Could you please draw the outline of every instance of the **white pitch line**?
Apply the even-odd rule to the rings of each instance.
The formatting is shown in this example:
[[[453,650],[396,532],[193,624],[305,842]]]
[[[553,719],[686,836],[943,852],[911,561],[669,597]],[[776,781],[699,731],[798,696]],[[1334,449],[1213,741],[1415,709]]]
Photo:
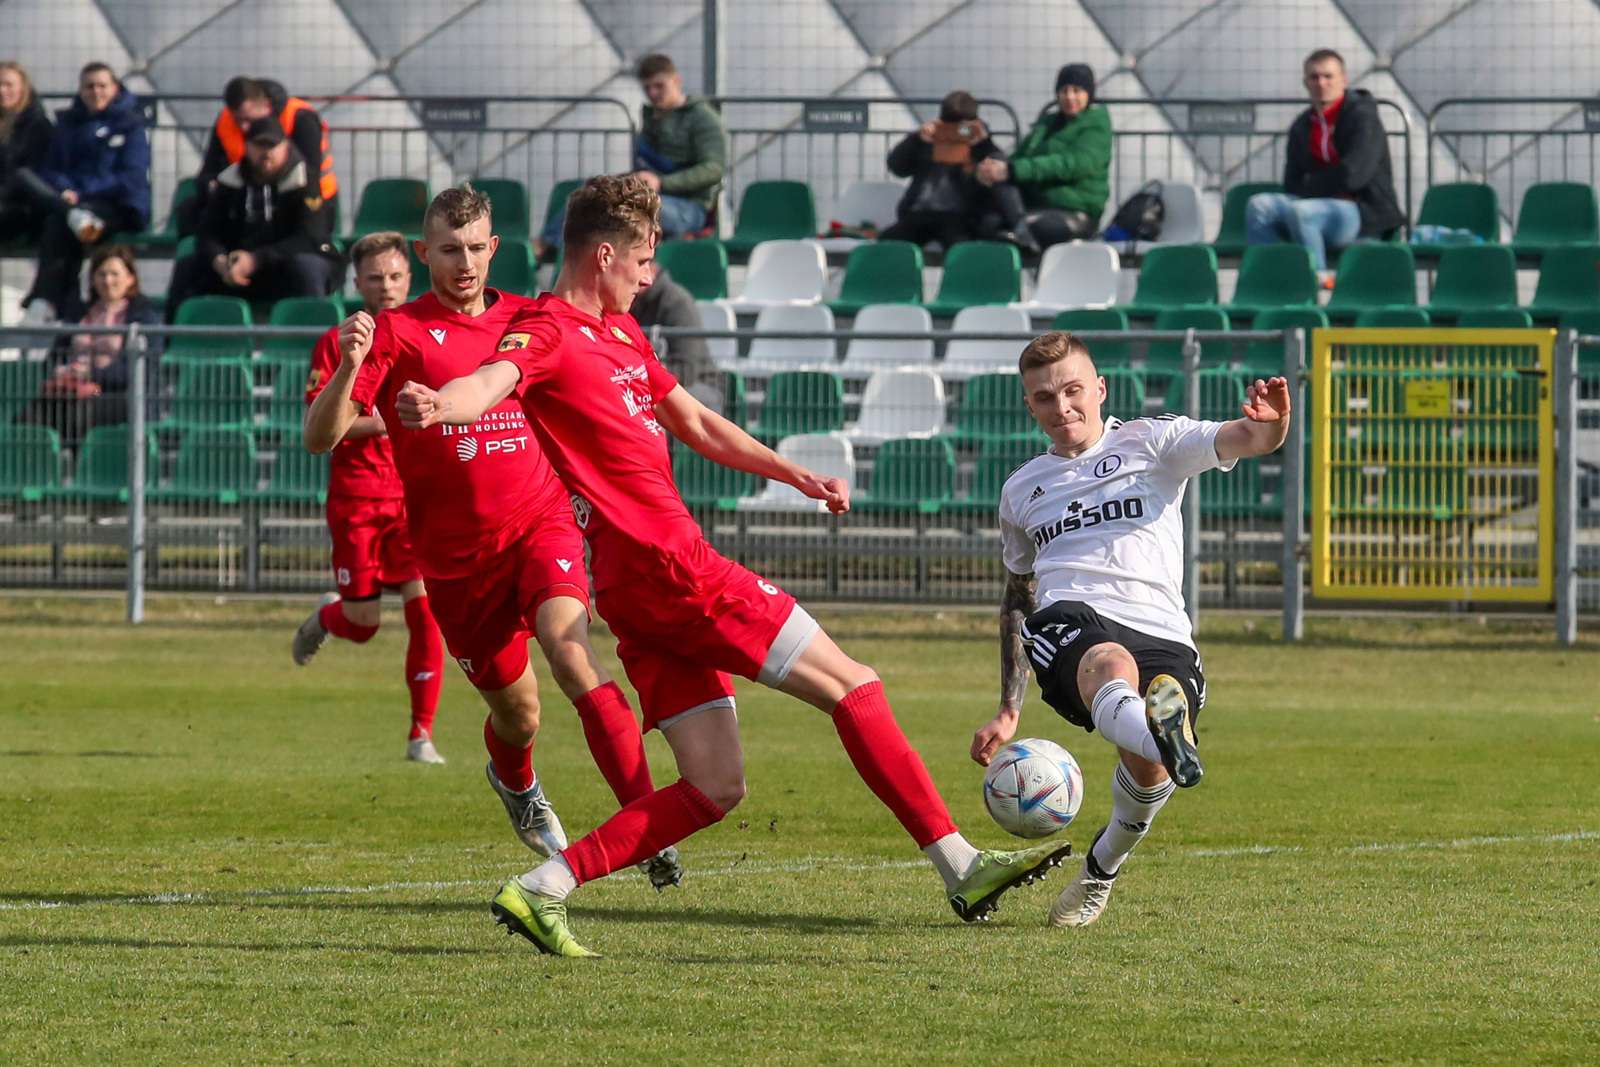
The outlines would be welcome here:
[[[434,890],[469,887],[484,888],[501,884],[488,881],[462,880],[458,881],[405,881],[356,886],[313,886],[300,888],[158,894],[56,901],[0,902],[0,911],[44,910],[71,907],[118,905],[169,905],[325,895],[359,895],[408,890]],[[1574,831],[1547,835],[1482,836],[1445,841],[1339,846],[1327,848],[1263,845],[1221,849],[1173,849],[1147,854],[1147,859],[1180,858],[1205,858],[1292,853],[1357,854],[1459,849],[1518,843],[1552,844],[1600,840],[1600,831]],[[801,860],[784,862],[740,861],[713,868],[690,869],[689,876],[696,878],[740,874],[799,873],[816,870],[866,871],[926,868],[927,860],[882,861],[871,863],[848,862],[838,857],[809,857]],[[631,880],[644,877],[636,871],[611,874],[610,879]]]

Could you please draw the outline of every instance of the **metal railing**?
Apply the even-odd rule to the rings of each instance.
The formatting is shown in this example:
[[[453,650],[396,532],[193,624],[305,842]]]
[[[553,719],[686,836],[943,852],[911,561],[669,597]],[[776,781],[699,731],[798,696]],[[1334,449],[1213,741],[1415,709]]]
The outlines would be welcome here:
[[[1500,192],[1500,212],[1509,225],[1515,223],[1522,195],[1531,184],[1546,182],[1575,182],[1594,185],[1600,178],[1600,102],[1590,97],[1447,98],[1435,104],[1428,114],[1428,184],[1465,181],[1489,183]]]

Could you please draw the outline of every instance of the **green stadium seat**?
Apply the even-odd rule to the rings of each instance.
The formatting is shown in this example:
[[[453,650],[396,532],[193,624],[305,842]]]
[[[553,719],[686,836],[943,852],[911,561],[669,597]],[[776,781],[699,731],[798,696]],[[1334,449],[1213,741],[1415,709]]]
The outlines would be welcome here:
[[[732,510],[739,498],[753,495],[757,492],[759,479],[754,475],[719,464],[686,447],[678,446],[673,449],[672,461],[674,481],[685,503],[692,507]]]
[[[719,372],[723,399],[721,414],[742,429],[748,422],[748,406],[746,382],[742,374],[736,371],[728,370]]]
[[[1310,250],[1297,244],[1280,243],[1249,248],[1244,251],[1233,300],[1224,308],[1234,318],[1249,318],[1269,308],[1314,306],[1319,290],[1319,281]]]
[[[936,317],[952,317],[963,308],[971,306],[1005,304],[1019,301],[1021,290],[1021,263],[1019,251],[1012,244],[974,241],[955,244],[946,252],[939,291],[934,300],[923,305]]]
[[[61,453],[59,440],[55,430],[48,427],[28,424],[0,425],[0,498],[37,501],[60,487],[61,481]]]
[[[1329,324],[1325,313],[1318,307],[1270,308],[1257,314],[1252,321],[1250,329],[1260,331],[1300,328],[1305,331],[1305,358],[1309,368],[1314,329],[1327,329]],[[1283,371],[1283,341],[1254,341],[1247,344],[1243,362],[1244,368],[1254,375],[1262,376],[1281,375]]]
[[[1600,334],[1600,309],[1586,311],[1573,311],[1564,314],[1560,321],[1559,328],[1564,331],[1569,329],[1577,331],[1581,335],[1595,336]]]
[[[287,438],[291,437],[297,440],[303,428],[306,405],[305,399],[310,373],[310,360],[299,362],[284,362],[277,365],[273,382],[266,426]]]
[[[214,427],[246,427],[253,421],[254,407],[252,374],[248,366],[235,360],[207,363],[191,363],[181,368],[170,404],[170,415],[156,427],[165,432]]]
[[[1004,483],[1017,469],[1049,448],[1050,440],[1039,432],[992,438],[984,441],[979,450],[970,491],[966,498],[951,503],[950,510],[966,512],[994,514],[998,508]]]
[[[730,252],[746,257],[757,244],[767,240],[802,239],[814,238],[818,232],[814,199],[811,187],[802,181],[754,181],[746,187],[741,197],[735,231],[725,244]]]
[[[1143,375],[1138,371],[1128,367],[1113,366],[1109,367],[1097,367],[1106,383],[1107,397],[1102,409],[1102,416],[1114,417],[1124,421],[1142,416],[1146,403],[1146,391]]]
[[[1426,329],[1432,325],[1431,318],[1426,308],[1416,306],[1369,307],[1359,313],[1354,320],[1354,326],[1361,328],[1415,328]]]
[[[689,290],[696,300],[706,301],[723,299],[728,296],[727,276],[728,260],[726,248],[716,239],[679,240],[663,241],[656,249],[655,263],[670,272],[673,281]]]
[[[941,437],[928,438],[902,438],[885,442],[879,450],[873,468],[871,490],[852,499],[852,506],[867,512],[882,511],[936,514],[952,500],[955,465],[950,443]]]
[[[140,255],[172,255],[179,244],[178,219],[180,207],[196,195],[196,178],[186,177],[179,180],[174,189],[165,223],[160,230],[148,229],[132,236],[129,241]]]
[[[358,208],[349,236],[353,239],[375,232],[397,231],[411,238],[421,238],[423,216],[431,198],[427,183],[415,178],[382,178],[370,181],[362,191]]]
[[[1207,517],[1232,518],[1281,515],[1281,501],[1265,498],[1262,485],[1261,459],[1256,456],[1238,459],[1233,470],[1225,472],[1217,468],[1208,469],[1199,476],[1200,513]]]
[[[1526,309],[1518,307],[1502,307],[1473,309],[1462,311],[1455,324],[1458,328],[1473,329],[1531,328],[1533,324],[1532,318]]]
[[[1365,309],[1416,304],[1415,258],[1409,246],[1390,243],[1359,243],[1345,249],[1340,257],[1334,288],[1324,310],[1332,323],[1347,323]]]
[[[221,361],[249,361],[253,356],[252,343],[247,336],[169,337],[162,359],[164,364],[176,367],[189,363],[205,363]],[[177,326],[226,326],[250,327],[253,319],[249,304],[242,298],[218,295],[190,297],[178,309],[173,324]]]
[[[325,330],[338,326],[345,316],[342,304],[337,297],[292,297],[277,301],[270,314],[269,325],[277,327],[316,327]],[[316,343],[316,338],[270,338],[263,344],[262,361],[274,365],[288,363],[299,364],[309,361]]]
[[[1426,191],[1416,225],[1420,227],[1428,225],[1471,231],[1490,243],[1499,243],[1500,221],[1498,195],[1494,186],[1480,183],[1446,183],[1429,187]],[[1411,247],[1419,259],[1434,259],[1449,245],[1416,244]]]
[[[1467,310],[1512,307],[1517,305],[1516,259],[1510,249],[1496,245],[1450,246],[1441,253],[1428,310],[1433,321],[1454,320]]]
[[[41,384],[52,368],[52,361],[19,359],[0,362],[0,424],[9,424],[16,413],[38,396]]]
[[[226,504],[237,503],[257,488],[257,458],[253,438],[247,429],[189,429],[181,438],[172,478],[167,486],[151,491],[152,498],[163,500],[190,501],[212,501]]]
[[[1222,422],[1241,417],[1249,376],[1246,372],[1226,368],[1210,367],[1201,370],[1197,376],[1200,397],[1199,416],[1201,420]],[[1184,379],[1178,375],[1171,380],[1164,401],[1164,410],[1175,413],[1183,413],[1185,409]]]
[[[1072,309],[1058,313],[1052,322],[1052,330],[1064,330],[1072,332],[1091,331],[1127,331],[1129,327],[1127,314],[1120,308],[1113,307],[1097,309]],[[1128,342],[1102,341],[1088,343],[1095,365],[1102,370],[1111,366],[1126,366],[1131,360],[1131,347]]]
[[[1036,424],[1027,410],[1020,375],[1014,372],[994,372],[974,375],[967,381],[955,414],[955,425],[945,434],[956,446],[966,446],[1037,432]]]
[[[265,489],[249,491],[243,494],[246,498],[266,503],[283,503],[326,504],[330,459],[329,454],[310,454],[297,439],[280,442],[273,463],[271,476]]]
[[[1153,247],[1143,258],[1137,288],[1133,302],[1122,309],[1130,319],[1154,319],[1162,310],[1195,305],[1214,305],[1217,301],[1217,270],[1215,253],[1208,245],[1166,245]]]
[[[558,213],[564,210],[567,201],[571,194],[583,185],[585,179],[564,179],[556,182],[550,191],[547,197],[543,219],[540,225],[541,229],[552,221]]]
[[[1600,245],[1577,245],[1553,248],[1542,256],[1536,292],[1527,310],[1535,320],[1544,321],[1558,320],[1570,312],[1600,311]]]
[[[1230,187],[1225,195],[1218,234],[1211,246],[1217,257],[1237,257],[1243,255],[1246,249],[1246,209],[1249,198],[1259,193],[1281,193],[1285,190],[1280,182],[1245,182]]]
[[[129,493],[129,431],[126,425],[96,426],[86,434],[78,450],[74,473],[70,486],[60,490],[60,495],[103,501],[127,502]],[[155,435],[146,432],[146,488],[154,486],[158,478],[159,466]]]
[[[1229,317],[1220,307],[1202,307],[1164,309],[1157,315],[1154,326],[1156,330],[1184,330],[1229,331]],[[1172,374],[1181,375],[1183,371],[1182,342],[1178,341],[1151,342],[1145,361],[1145,376],[1148,384],[1152,378],[1164,384]],[[1226,366],[1231,360],[1232,343],[1226,341],[1207,341],[1201,343],[1201,366]]]
[[[1556,182],[1530,185],[1524,193],[1518,217],[1512,247],[1519,256],[1539,255],[1552,248],[1567,245],[1600,245],[1600,205],[1593,185],[1578,183]]]
[[[861,244],[852,250],[846,263],[841,290],[837,299],[828,303],[835,315],[855,316],[866,306],[874,304],[917,303],[922,301],[923,255],[919,247],[909,242],[888,240]]]
[[[824,433],[842,429],[844,424],[844,408],[842,382],[837,375],[829,371],[801,371],[776,372],[768,381],[758,425],[749,432],[770,444],[795,434]]]
[[[492,232],[497,236],[525,241],[530,239],[531,215],[528,191],[525,183],[514,179],[486,178],[472,178],[469,183],[475,190],[489,197],[491,204]]]
[[[515,295],[529,297],[537,295],[537,283],[536,279],[537,261],[531,242],[526,239],[503,237],[490,263],[488,284],[496,289]]]

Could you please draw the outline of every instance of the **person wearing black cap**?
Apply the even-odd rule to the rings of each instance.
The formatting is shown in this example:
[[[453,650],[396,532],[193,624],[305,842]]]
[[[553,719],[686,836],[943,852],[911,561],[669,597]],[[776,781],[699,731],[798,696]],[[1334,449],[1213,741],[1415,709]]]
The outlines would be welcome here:
[[[218,174],[215,188],[207,199],[196,236],[196,252],[175,262],[166,311],[170,322],[185,298],[203,294],[228,294],[252,300],[275,300],[290,296],[326,296],[342,282],[343,259],[332,241],[335,206],[323,197],[316,177],[276,117],[270,115],[253,120],[246,129],[244,157]]]
[[[1001,239],[1012,241],[1025,249],[1093,236],[1109,196],[1109,171],[1112,149],[1112,132],[1107,109],[1094,103],[1094,74],[1088,65],[1076,63],[1062,67],[1056,81],[1056,102],[1046,107],[1008,160],[990,159],[978,165],[977,180],[994,189],[1002,216],[990,223]],[[1015,186],[1027,214],[1017,219],[1004,187]]]

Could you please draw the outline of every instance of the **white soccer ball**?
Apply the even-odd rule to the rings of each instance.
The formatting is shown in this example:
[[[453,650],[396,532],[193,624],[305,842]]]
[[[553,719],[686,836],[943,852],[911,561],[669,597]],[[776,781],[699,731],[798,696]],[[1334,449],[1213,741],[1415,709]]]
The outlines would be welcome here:
[[[1070,824],[1079,810],[1083,795],[1082,773],[1073,756],[1058,744],[1046,739],[1033,738],[1010,743],[996,753],[984,777],[983,798],[989,814],[1002,829],[1020,838],[1035,839],[1050,836]]]

